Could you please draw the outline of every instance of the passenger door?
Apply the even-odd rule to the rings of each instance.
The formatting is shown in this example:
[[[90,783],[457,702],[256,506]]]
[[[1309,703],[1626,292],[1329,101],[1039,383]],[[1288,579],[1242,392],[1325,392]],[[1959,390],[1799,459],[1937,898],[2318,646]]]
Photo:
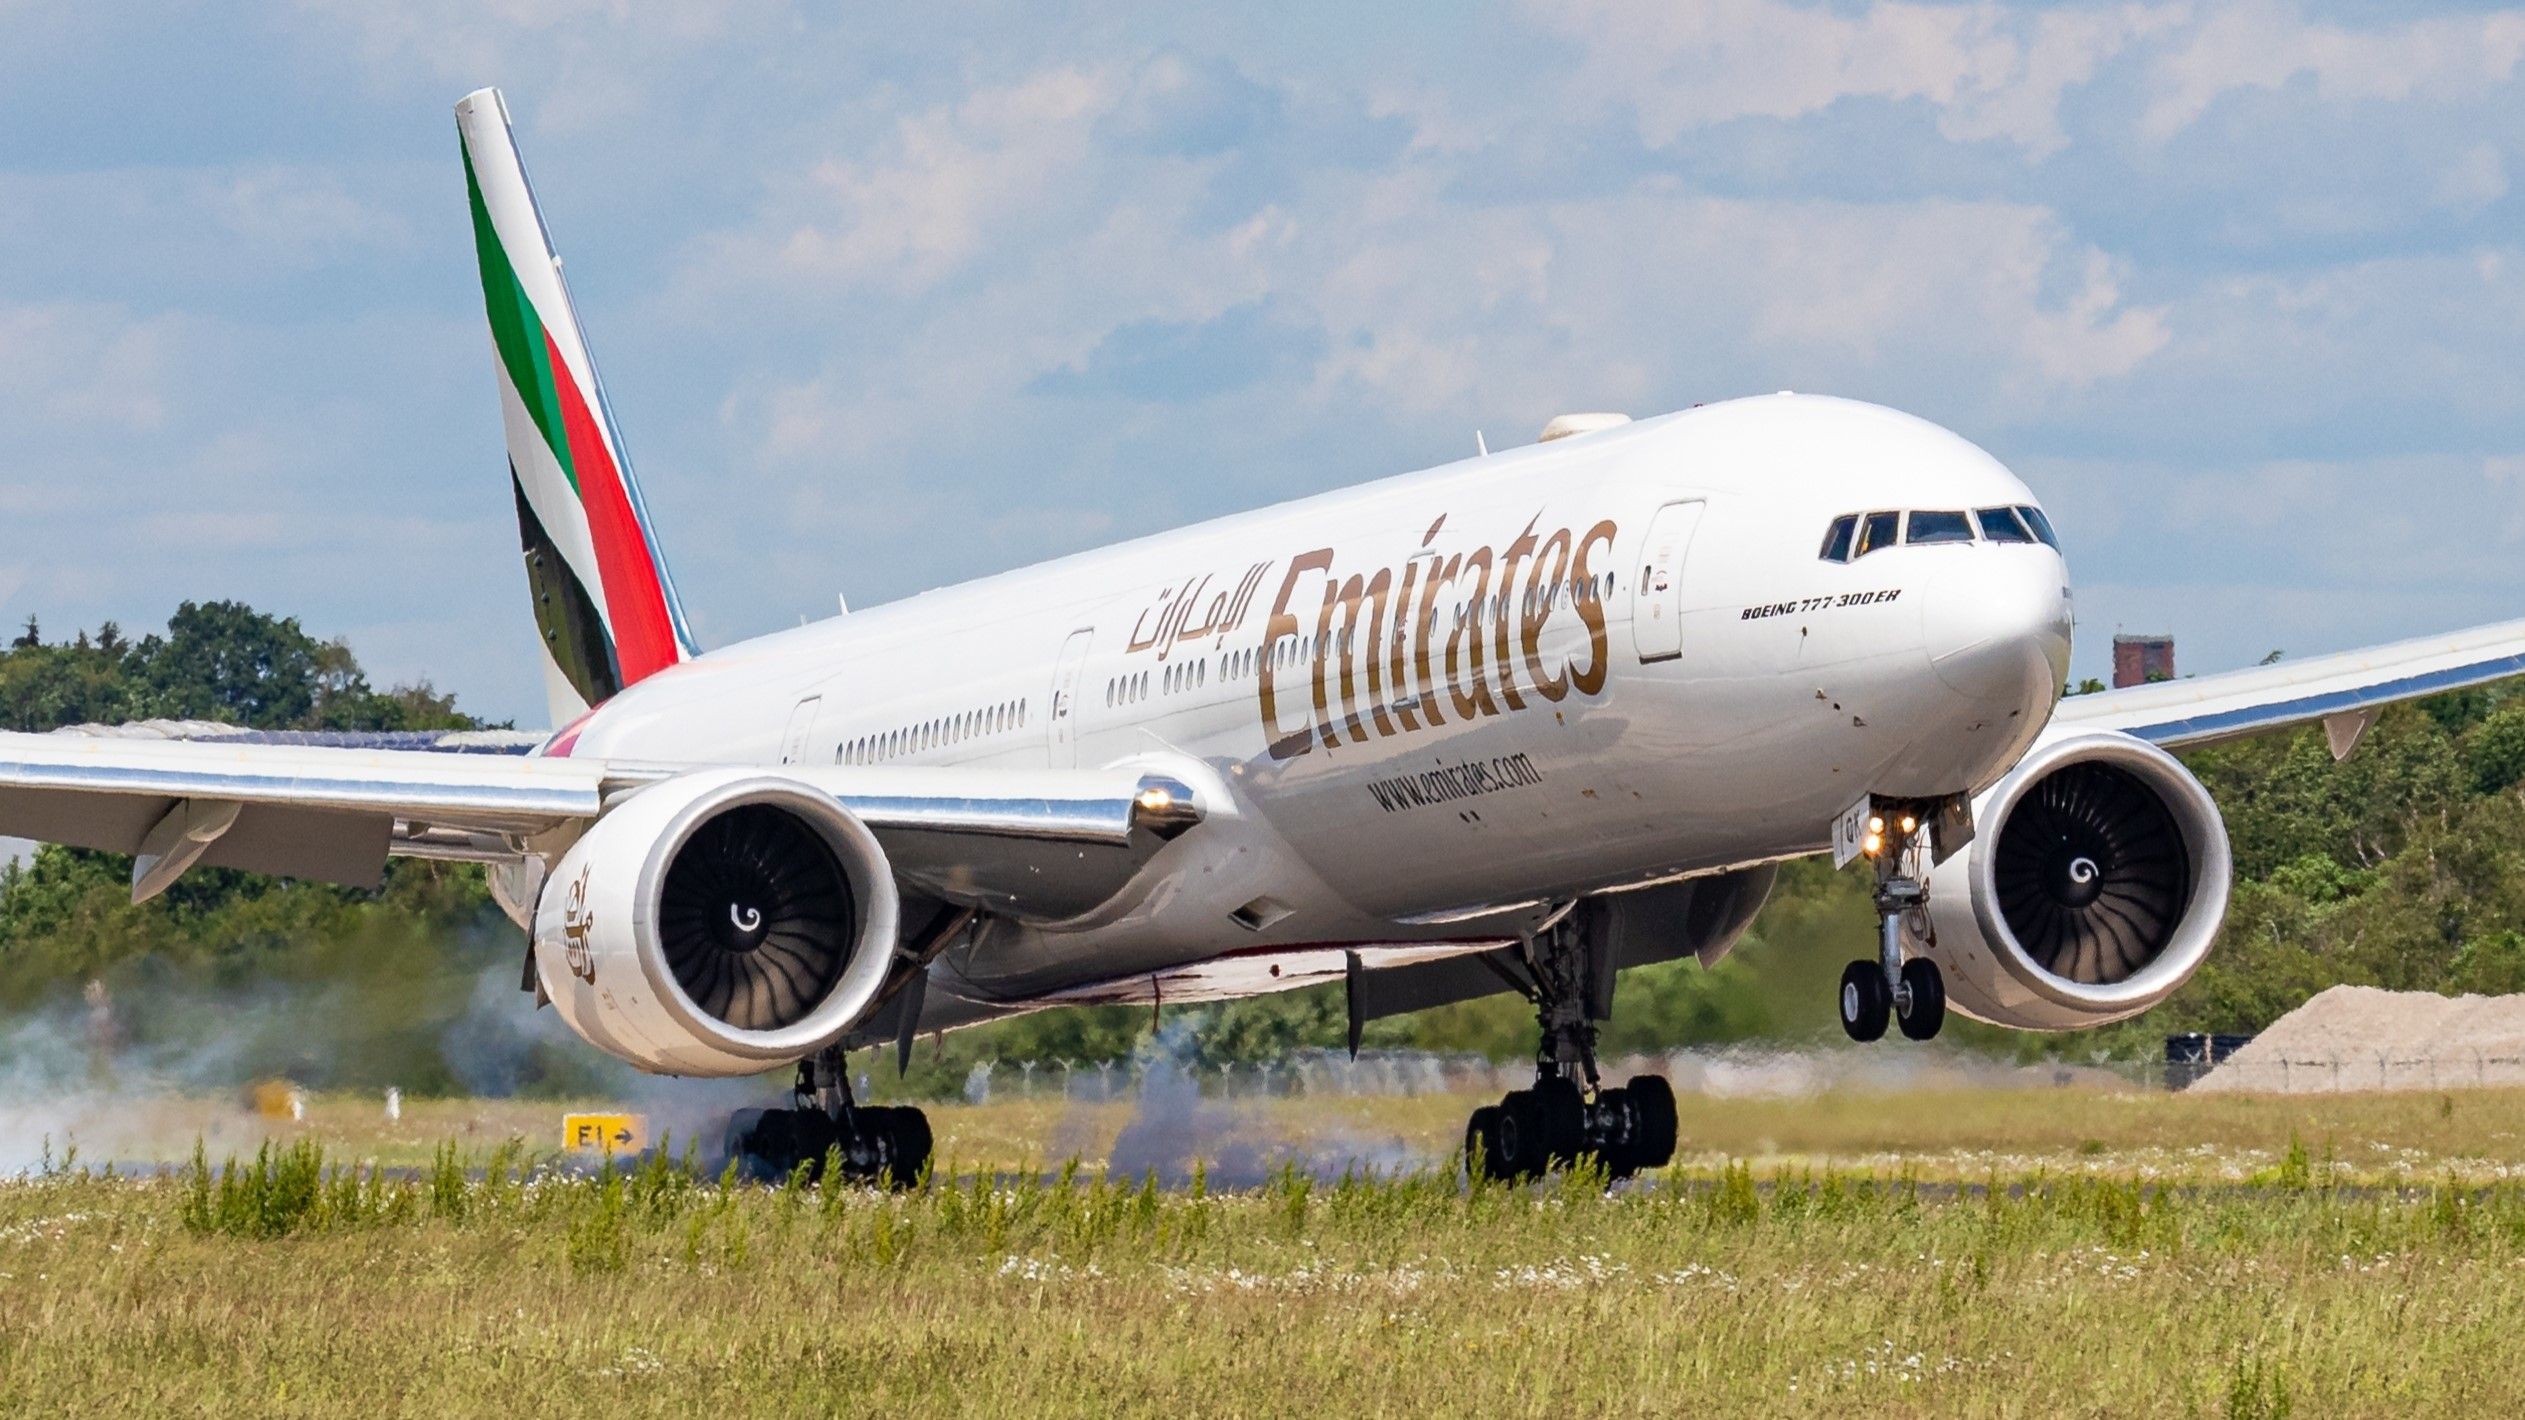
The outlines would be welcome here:
[[[1075,768],[1079,713],[1077,687],[1092,639],[1092,628],[1083,628],[1070,634],[1057,662],[1049,709],[1049,765],[1055,768]]]
[[[1632,626],[1636,651],[1642,664],[1678,658],[1682,650],[1681,622],[1684,598],[1684,566],[1691,542],[1706,505],[1698,500],[1669,504],[1659,509],[1652,519],[1640,559],[1641,569],[1635,580]]]
[[[798,702],[789,718],[783,740],[782,764],[794,764],[804,762],[808,753],[808,743],[820,710],[821,695],[805,697]]]

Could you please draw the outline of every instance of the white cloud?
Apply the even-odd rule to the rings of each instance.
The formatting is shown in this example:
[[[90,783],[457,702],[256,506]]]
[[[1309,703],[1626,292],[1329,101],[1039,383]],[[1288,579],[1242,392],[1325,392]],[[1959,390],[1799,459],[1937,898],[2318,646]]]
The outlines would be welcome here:
[[[941,459],[986,465],[1031,436],[1072,469],[1145,432],[1132,422],[1071,426],[1030,395],[1047,372],[1077,369],[1104,339],[1139,321],[1198,323],[1258,298],[1320,333],[1320,354],[1261,387],[1151,416],[1186,427],[1263,417],[1294,429],[1536,420],[1564,405],[1656,408],[1748,389],[1747,378],[1888,395],[1960,387],[1992,418],[2024,419],[2056,396],[2129,375],[2168,343],[2166,312],[2125,298],[2118,265],[2036,205],[1936,200],[1867,203],[1713,197],[1655,177],[1604,196],[1464,203],[1444,167],[1319,173],[1238,221],[1220,222],[1201,165],[1102,152],[1084,136],[1125,76],[1090,82],[1065,69],[907,121],[903,153],[825,189],[848,192],[847,215],[801,238],[790,184],[744,225],[700,245],[686,270],[691,315],[774,304],[802,329],[849,330],[881,299],[885,325],[854,353],[738,385],[718,413],[764,467],[823,468],[840,448],[863,485],[895,468],[902,480],[836,514],[815,484],[799,484],[793,518],[932,522],[931,500],[958,498],[916,474]],[[1013,163],[1023,182],[986,180]]]
[[[1877,3],[1847,13],[1771,0],[1712,0],[1684,5],[1663,0],[1531,0],[1529,12],[1582,47],[1587,63],[1573,87],[1619,99],[1635,112],[1641,135],[1653,146],[1672,146],[1686,133],[1739,117],[1794,119],[1853,98],[1924,102],[1937,109],[1939,132],[1952,141],[2008,141],[2038,159],[2067,146],[2058,116],[2062,98],[2133,41],[2161,31],[2183,12],[2173,7],[2138,5],[2034,13],[1990,3],[1960,5]]]
[[[1005,230],[1092,157],[1092,125],[1115,101],[1117,87],[1107,75],[1066,68],[1041,73],[1013,86],[979,90],[957,105],[906,118],[899,127],[895,153],[880,162],[824,160],[780,194],[786,220],[716,254],[719,261],[768,265],[776,275],[825,285],[886,284],[916,291],[936,283]]]
[[[2332,103],[2361,100],[2442,102],[2475,96],[2514,79],[2525,54],[2525,11],[2413,18],[2396,25],[2360,30],[2307,19],[2301,7],[2274,0],[2238,0],[2202,6],[2200,21],[2152,59],[2150,79],[2154,94],[2138,122],[2141,133],[2161,142],[2200,119],[2221,96],[2245,89],[2275,90],[2300,79],[2310,80],[2318,97]]]
[[[138,316],[118,306],[56,302],[0,307],[0,411],[23,431],[28,424],[120,428],[156,426],[166,417],[169,381],[182,322],[167,316]]]
[[[1811,389],[1884,388],[1890,370],[1982,388],[1989,406],[2040,404],[2053,393],[2128,374],[2167,342],[2164,312],[2124,301],[2109,258],[2078,243],[2050,213],[2017,204],[1929,201],[1873,203],[1715,198],[1654,178],[1607,198],[1452,210],[1407,201],[1355,203],[1359,217],[1315,235],[1312,251],[1327,269],[1274,279],[1273,290],[1303,292],[1335,335],[1332,374],[1403,410],[1530,408],[1532,399],[1642,404],[1681,395],[1743,392],[1752,370]]]
[[[2494,144],[2483,142],[2472,145],[2444,169],[2435,187],[2435,197],[2444,206],[2467,210],[2485,207],[2507,195],[2509,184],[2504,157]]]

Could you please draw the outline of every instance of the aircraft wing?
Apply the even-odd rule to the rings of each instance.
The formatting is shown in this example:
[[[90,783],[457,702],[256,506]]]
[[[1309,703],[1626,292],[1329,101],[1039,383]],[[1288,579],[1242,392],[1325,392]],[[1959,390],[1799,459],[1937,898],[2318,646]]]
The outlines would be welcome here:
[[[2054,725],[2119,730],[2168,748],[2199,746],[2318,721],[2324,723],[2335,757],[2345,757],[2384,706],[2525,675],[2525,621],[2513,621],[2307,659],[2065,698],[2052,716]]]
[[[0,834],[135,855],[135,896],[154,895],[194,863],[373,887],[389,854],[496,863],[521,858],[529,839],[594,820],[613,802],[698,766],[499,754],[65,733],[0,735]],[[1197,821],[1202,807],[1171,780],[1154,796],[1145,770],[1008,770],[926,766],[803,766],[770,769],[832,794],[875,832],[904,881],[944,901],[1034,916],[1070,916],[1118,888],[1164,842]]]

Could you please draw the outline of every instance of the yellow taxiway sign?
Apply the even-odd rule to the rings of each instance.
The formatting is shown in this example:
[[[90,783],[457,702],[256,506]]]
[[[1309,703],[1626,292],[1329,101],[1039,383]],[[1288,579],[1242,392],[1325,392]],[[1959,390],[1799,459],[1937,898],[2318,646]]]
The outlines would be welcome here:
[[[626,1113],[565,1113],[562,1124],[562,1147],[567,1150],[629,1154],[639,1152],[646,1144],[646,1122],[643,1116]]]

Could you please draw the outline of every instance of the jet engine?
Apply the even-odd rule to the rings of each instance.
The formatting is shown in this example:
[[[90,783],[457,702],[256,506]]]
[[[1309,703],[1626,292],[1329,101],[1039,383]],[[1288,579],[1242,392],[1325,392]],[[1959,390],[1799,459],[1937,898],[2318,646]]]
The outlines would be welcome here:
[[[1939,963],[1951,1007],[1980,1020],[2021,1029],[2072,1029],[2106,1024],[2139,1013],[2165,999],[2200,966],[2224,918],[2233,876],[2223,818],[2206,790],[2177,759],[2153,745],[2122,733],[2085,731],[2043,741],[1974,804],[1975,837],[1928,874],[1929,904],[1905,924],[1908,948]]]
[[[652,1073],[701,1076],[750,1075],[799,1059],[836,1042],[878,1002],[896,943],[900,900],[884,850],[862,822],[830,796],[780,776],[733,768],[692,772],[642,790],[601,817],[546,875],[533,918],[533,962],[542,988],[571,1028],[596,1047]]]

